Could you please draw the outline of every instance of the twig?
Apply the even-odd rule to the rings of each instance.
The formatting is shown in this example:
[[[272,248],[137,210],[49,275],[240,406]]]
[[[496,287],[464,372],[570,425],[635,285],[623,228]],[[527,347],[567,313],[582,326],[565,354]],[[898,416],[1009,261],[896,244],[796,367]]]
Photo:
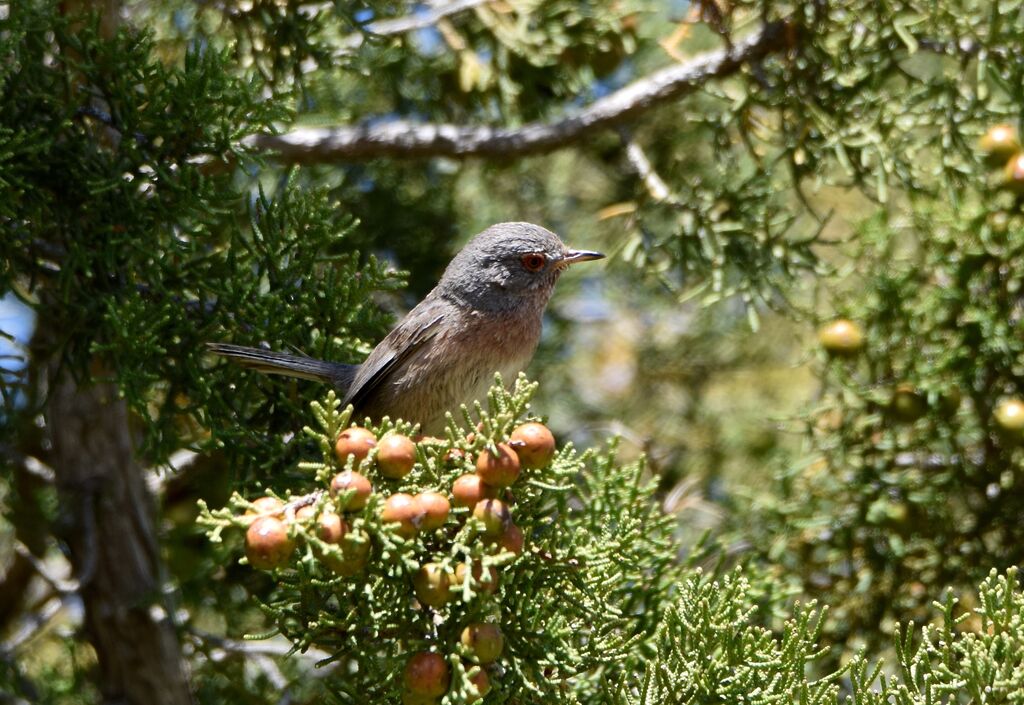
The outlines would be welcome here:
[[[650,196],[658,203],[680,204],[679,199],[671,190],[666,183],[654,169],[642,147],[624,131],[619,131],[626,148],[626,156],[634,170],[643,182]]]
[[[38,609],[33,611],[23,627],[8,640],[0,645],[0,659],[8,654],[12,654],[34,638],[57,616],[63,606],[63,599],[55,595],[53,599],[49,600]]]
[[[282,640],[244,641],[219,636],[193,628],[188,628],[187,631],[194,641],[206,648],[210,648],[224,652],[208,654],[213,661],[222,660],[230,655],[238,655],[246,657],[296,657],[318,663],[330,658],[330,654],[320,649],[312,648],[302,651],[293,651],[292,645]],[[325,676],[332,670],[330,666],[316,670],[318,676]]]
[[[36,573],[54,590],[54,592],[61,596],[77,592],[80,588],[79,582],[75,580],[68,580],[54,576],[38,557],[36,557],[26,545],[17,539],[14,543],[14,551],[28,562]]]
[[[386,36],[393,36],[427,28],[450,16],[484,4],[494,0],[454,0],[442,4],[436,5],[423,13],[373,22],[366,26],[366,30],[373,35]],[[354,39],[359,39],[361,44],[362,35],[357,35]],[[345,41],[352,41],[347,37]]]
[[[769,24],[731,48],[708,52],[685,63],[664,68],[638,80],[591,104],[579,113],[550,122],[532,122],[517,128],[414,123],[404,120],[372,125],[319,128],[298,128],[283,134],[255,134],[241,140],[244,146],[276,153],[277,158],[288,163],[325,163],[381,157],[412,158],[443,156],[462,158],[473,156],[506,157],[554,150],[575,142],[593,132],[626,122],[653,108],[697,90],[711,80],[734,74],[747,64],[787,47],[792,28],[783,21]]]

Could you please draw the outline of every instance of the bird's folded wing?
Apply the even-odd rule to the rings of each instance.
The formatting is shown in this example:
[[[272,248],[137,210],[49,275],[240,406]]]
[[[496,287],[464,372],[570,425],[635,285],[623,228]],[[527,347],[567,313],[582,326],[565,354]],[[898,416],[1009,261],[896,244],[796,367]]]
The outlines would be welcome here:
[[[343,401],[343,405],[351,404],[358,409],[365,400],[384,384],[391,374],[397,370],[441,330],[441,323],[445,314],[439,314],[427,319],[421,324],[414,310],[409,316],[378,345],[361,367],[357,376]]]

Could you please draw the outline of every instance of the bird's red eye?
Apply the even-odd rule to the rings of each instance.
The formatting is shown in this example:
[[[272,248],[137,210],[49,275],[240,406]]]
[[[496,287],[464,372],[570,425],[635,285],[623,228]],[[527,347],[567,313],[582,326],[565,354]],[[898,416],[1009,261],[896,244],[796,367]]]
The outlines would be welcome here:
[[[521,260],[522,264],[528,271],[535,272],[539,271],[544,268],[547,260],[543,254],[537,253],[533,253],[522,256]]]

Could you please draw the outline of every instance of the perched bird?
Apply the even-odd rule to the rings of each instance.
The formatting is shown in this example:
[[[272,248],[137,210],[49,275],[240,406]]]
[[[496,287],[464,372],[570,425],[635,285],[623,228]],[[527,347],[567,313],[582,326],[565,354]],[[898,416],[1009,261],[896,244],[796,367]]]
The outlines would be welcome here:
[[[540,338],[542,315],[559,275],[571,264],[604,258],[600,252],[569,249],[555,234],[539,226],[522,222],[495,224],[474,237],[451,261],[438,284],[374,349],[360,366],[330,362],[308,357],[220,343],[209,344],[211,350],[259,371],[329,382],[343,398],[343,404],[353,404],[356,419],[392,417],[420,424],[422,433],[437,434],[444,430],[446,412],[485,396],[496,371],[510,381],[530,362]]]

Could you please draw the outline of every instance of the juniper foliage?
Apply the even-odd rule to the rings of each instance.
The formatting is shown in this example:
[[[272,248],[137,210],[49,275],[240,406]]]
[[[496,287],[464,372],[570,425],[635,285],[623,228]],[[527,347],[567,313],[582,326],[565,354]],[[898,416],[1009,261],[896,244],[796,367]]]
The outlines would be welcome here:
[[[500,669],[492,672],[493,702],[578,702],[583,694],[593,694],[603,674],[617,673],[662,615],[663,604],[682,568],[674,560],[671,518],[659,513],[650,501],[654,485],[644,478],[642,463],[617,463],[613,446],[601,452],[578,453],[570,444],[562,448],[545,468],[526,471],[512,488],[512,518],[525,534],[526,548],[520,557],[497,549],[484,538],[483,524],[466,509],[453,509],[454,519],[438,530],[403,539],[397,524],[382,522],[379,513],[387,495],[432,490],[447,494],[457,476],[473,471],[476,456],[492,443],[502,442],[529,414],[529,400],[537,388],[521,376],[511,393],[497,382],[489,394],[487,409],[478,404],[473,415],[463,407],[462,420],[450,419],[446,439],[419,443],[415,470],[400,480],[388,480],[373,465],[374,452],[358,469],[369,478],[376,491],[364,509],[348,515],[349,530],[372,544],[365,568],[353,576],[338,577],[323,558],[337,548],[324,545],[310,528],[298,523],[293,530],[302,540],[298,561],[275,574],[276,587],[261,603],[275,627],[301,650],[316,647],[329,653],[325,663],[339,662],[340,676],[329,678],[327,688],[344,702],[398,702],[402,668],[415,651],[434,649],[452,663],[455,684],[447,697],[451,703],[471,701],[463,685],[468,668],[458,636],[467,623],[494,621],[506,636]],[[342,468],[335,457],[334,440],[352,419],[333,394],[312,407],[318,426],[304,430],[321,448],[321,457],[299,464],[307,480],[290,488],[295,496],[313,497],[318,511],[335,504],[322,490],[341,469],[353,470],[354,457]],[[481,567],[483,577],[493,568],[499,584],[494,594],[484,577],[453,585],[454,600],[438,608],[414,602],[413,580],[420,567],[430,562],[452,575],[461,563]],[[215,542],[225,538],[236,552],[246,520],[240,513],[250,502],[236,494],[231,509],[204,511],[202,518]],[[410,432],[408,424],[388,420],[373,429],[380,438],[390,431]]]
[[[836,299],[835,310],[865,327],[865,350],[853,358],[819,358],[823,384],[820,400],[804,420],[807,459],[779,472],[779,493],[759,500],[773,528],[762,534],[765,557],[793,572],[806,592],[833,604],[831,637],[850,644],[879,644],[901,619],[919,619],[945,585],[965,590],[994,568],[1005,570],[1020,563],[1023,536],[1019,532],[1021,447],[1019,433],[1000,420],[1000,406],[1022,395],[1019,379],[1024,347],[1016,331],[1020,305],[1022,232],[1017,201],[994,187],[954,210],[927,202],[902,218],[876,217],[864,223],[859,232],[859,292]]]

